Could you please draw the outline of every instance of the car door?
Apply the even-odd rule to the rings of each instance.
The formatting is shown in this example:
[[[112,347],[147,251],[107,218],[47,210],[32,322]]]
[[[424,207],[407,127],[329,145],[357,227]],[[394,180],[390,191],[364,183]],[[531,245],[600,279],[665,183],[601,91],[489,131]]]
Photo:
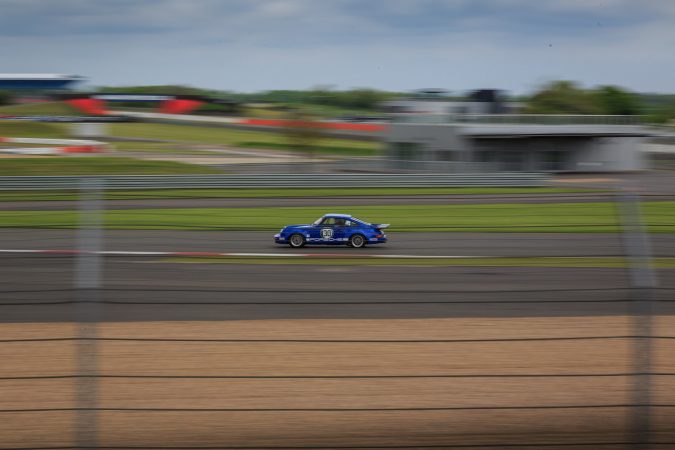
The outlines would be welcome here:
[[[316,224],[309,227],[307,231],[309,235],[308,242],[309,243],[321,243],[322,239],[321,238],[321,233],[322,225],[320,224]]]
[[[325,218],[318,226],[313,226],[310,232],[310,240],[311,242],[324,244],[332,242],[335,229],[335,218]]]
[[[347,229],[350,223],[350,221],[343,220],[336,223],[333,227],[333,237],[334,243],[339,244],[346,242],[347,235],[348,229]]]

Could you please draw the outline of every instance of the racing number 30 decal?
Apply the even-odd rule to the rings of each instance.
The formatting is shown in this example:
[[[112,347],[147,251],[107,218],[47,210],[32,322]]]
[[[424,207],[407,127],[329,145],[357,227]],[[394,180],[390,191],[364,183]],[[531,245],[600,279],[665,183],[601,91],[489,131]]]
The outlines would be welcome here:
[[[331,239],[333,235],[333,229],[331,228],[322,228],[321,231],[321,235],[322,239]]]

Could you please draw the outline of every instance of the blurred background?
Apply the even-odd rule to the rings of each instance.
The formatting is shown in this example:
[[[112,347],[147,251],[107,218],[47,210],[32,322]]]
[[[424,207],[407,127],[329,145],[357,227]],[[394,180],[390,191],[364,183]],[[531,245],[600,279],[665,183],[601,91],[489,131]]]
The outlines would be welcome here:
[[[325,1],[283,0],[144,0],[140,1],[0,0],[0,56],[4,60],[0,83],[0,449],[586,449],[675,449],[675,276],[675,96],[672,85],[675,8],[667,2],[486,0]],[[327,212],[351,214],[370,223],[388,223],[389,243],[361,248],[314,245],[296,249],[274,244],[273,235],[288,224],[310,224]]]

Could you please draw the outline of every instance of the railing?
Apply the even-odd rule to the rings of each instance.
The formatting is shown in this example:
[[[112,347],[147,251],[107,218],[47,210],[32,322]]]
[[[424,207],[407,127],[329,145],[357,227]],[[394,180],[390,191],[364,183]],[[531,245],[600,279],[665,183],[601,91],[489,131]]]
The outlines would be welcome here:
[[[422,124],[465,123],[488,124],[532,124],[555,125],[639,125],[643,123],[642,117],[634,115],[572,115],[550,114],[392,114],[392,123],[418,123]]]
[[[77,189],[82,179],[91,178],[103,179],[107,189],[167,189],[190,188],[274,188],[377,187],[441,187],[472,186],[499,186],[520,187],[543,186],[547,180],[546,175],[541,173],[500,172],[502,173],[475,173],[453,174],[429,173],[423,174],[335,173],[315,174],[290,174],[278,173],[256,174],[178,175],[137,175],[89,176],[85,177],[73,176],[40,176],[18,177],[0,177],[0,190],[72,190]]]

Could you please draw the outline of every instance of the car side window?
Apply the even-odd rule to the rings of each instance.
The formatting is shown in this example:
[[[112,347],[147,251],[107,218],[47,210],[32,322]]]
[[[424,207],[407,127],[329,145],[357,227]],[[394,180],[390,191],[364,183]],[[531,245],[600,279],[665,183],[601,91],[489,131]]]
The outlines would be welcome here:
[[[320,224],[323,226],[331,226],[335,225],[335,218],[331,218],[333,217],[324,219],[322,223]]]

